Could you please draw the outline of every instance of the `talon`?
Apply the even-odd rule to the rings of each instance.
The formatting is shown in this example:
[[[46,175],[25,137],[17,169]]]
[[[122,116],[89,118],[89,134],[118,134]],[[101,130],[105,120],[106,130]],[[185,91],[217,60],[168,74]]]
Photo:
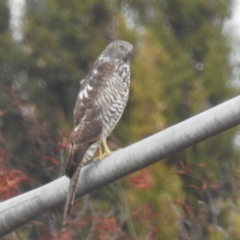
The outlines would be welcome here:
[[[107,144],[106,139],[103,139],[100,143],[100,145],[98,147],[98,156],[92,160],[95,161],[93,162],[100,161],[107,156],[113,153],[114,152],[116,152],[114,151],[111,151],[109,148]],[[101,145],[102,143],[104,151],[105,152],[102,152]],[[120,150],[119,148],[118,150],[115,150],[117,151]]]

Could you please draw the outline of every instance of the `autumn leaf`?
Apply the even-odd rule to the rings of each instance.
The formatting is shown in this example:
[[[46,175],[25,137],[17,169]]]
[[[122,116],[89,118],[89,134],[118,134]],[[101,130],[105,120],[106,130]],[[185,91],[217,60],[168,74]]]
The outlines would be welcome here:
[[[152,187],[154,183],[151,175],[149,171],[149,169],[143,169],[133,176],[129,178],[130,184],[133,188],[138,189],[147,189]]]
[[[26,181],[31,181],[31,180],[26,174],[19,170],[15,169],[8,169],[2,166],[1,168],[0,166],[0,200],[4,200],[12,197],[18,194],[18,189],[21,182]]]

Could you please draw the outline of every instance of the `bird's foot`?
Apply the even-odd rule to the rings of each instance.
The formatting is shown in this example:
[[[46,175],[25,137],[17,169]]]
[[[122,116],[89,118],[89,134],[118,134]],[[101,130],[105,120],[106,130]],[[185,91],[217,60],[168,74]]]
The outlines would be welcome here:
[[[115,152],[120,150],[122,149],[118,149],[114,151],[111,151],[108,146],[105,139],[100,142],[102,143],[104,148],[104,152],[102,152],[101,145],[101,144],[99,145],[98,149],[98,153],[99,153],[97,157],[92,160],[95,162],[96,162],[100,161],[109,155],[110,155]]]

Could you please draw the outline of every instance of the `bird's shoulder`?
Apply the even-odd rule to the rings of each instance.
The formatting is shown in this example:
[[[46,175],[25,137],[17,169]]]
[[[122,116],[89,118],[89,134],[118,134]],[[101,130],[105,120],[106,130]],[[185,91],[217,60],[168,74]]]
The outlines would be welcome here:
[[[84,80],[84,84],[83,88],[87,83],[91,86],[97,85],[102,83],[105,80],[111,75],[115,68],[115,63],[109,59],[104,60],[100,58],[95,62],[87,75]]]

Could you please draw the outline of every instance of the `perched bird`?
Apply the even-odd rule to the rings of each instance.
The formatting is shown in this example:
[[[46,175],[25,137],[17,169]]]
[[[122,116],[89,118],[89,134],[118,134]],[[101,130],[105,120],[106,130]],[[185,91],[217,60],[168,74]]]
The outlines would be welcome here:
[[[122,115],[128,99],[130,82],[130,60],[133,50],[133,46],[128,42],[120,40],[116,40],[109,44],[97,59],[86,77],[82,80],[77,100],[74,111],[74,128],[71,135],[71,145],[69,159],[66,168],[66,176],[70,178],[69,188],[64,210],[63,222],[64,224],[71,210],[75,196],[76,184],[82,167],[86,164],[92,161],[96,151],[98,148],[100,155],[98,159],[100,160],[111,153],[106,143],[106,139],[111,133]],[[102,154],[101,145],[102,144],[104,148],[104,152]]]

